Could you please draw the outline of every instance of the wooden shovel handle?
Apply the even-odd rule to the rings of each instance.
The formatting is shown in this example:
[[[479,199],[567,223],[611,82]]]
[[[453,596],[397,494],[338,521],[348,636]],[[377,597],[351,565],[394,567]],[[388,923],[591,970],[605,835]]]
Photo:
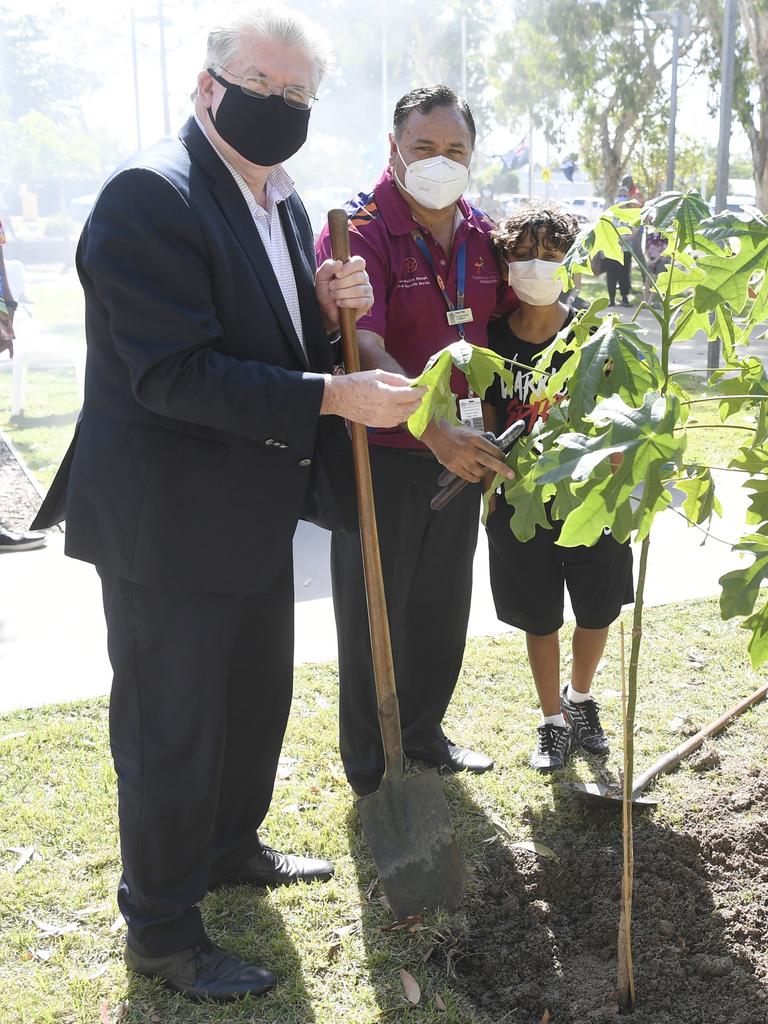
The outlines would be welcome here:
[[[714,722],[706,726],[694,735],[667,754],[648,769],[638,778],[633,788],[632,797],[638,796],[648,785],[657,776],[674,768],[686,757],[701,746],[708,737],[722,730],[729,722],[751,706],[764,698],[768,695],[768,684],[765,684],[737,703]]]
[[[399,712],[376,520],[366,425],[350,423],[369,623],[372,657],[380,726],[385,758],[385,775],[403,775],[403,754]],[[360,370],[355,310],[341,307],[339,313],[342,347],[346,372],[352,373]],[[335,209],[327,213],[333,259],[347,262],[350,258],[348,216],[345,210]]]

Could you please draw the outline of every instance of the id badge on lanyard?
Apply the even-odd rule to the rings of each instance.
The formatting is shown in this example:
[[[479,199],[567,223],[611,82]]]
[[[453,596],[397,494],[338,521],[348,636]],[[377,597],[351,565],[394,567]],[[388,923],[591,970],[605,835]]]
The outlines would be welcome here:
[[[420,232],[414,231],[412,236],[431,268],[438,286],[444,298],[447,308],[446,317],[449,325],[456,328],[460,340],[465,341],[464,324],[473,322],[473,313],[471,308],[464,306],[464,299],[466,268],[466,241],[462,242],[456,254],[457,264],[457,290],[456,305],[452,302],[444,281],[437,269],[427,243]],[[468,398],[459,400],[459,416],[463,426],[482,432],[484,428],[481,401],[470,388]]]

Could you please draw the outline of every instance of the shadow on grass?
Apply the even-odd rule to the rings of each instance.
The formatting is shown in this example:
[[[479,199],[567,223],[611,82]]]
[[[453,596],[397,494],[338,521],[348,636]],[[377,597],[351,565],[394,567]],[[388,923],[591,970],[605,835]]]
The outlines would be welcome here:
[[[469,875],[463,910],[453,918],[425,917],[423,924],[438,938],[418,977],[422,983],[475,1009],[479,1020],[503,1024],[527,1024],[544,1019],[570,1024],[614,1019],[617,1012],[617,942],[622,866],[621,806],[584,804],[560,779],[552,783],[552,803],[523,811],[521,835],[528,833],[541,848],[537,853],[513,842],[520,822],[501,822],[477,804],[461,778],[447,778],[444,786]],[[755,867],[748,854],[766,838],[739,838],[715,810],[698,830],[674,830],[654,820],[647,811],[635,812],[634,954],[638,1007],[633,1019],[638,1024],[709,1024],[716,1021],[752,1022],[757,1008],[768,1006],[768,994],[754,974],[760,950],[757,937],[750,952],[729,925],[734,916],[716,910],[713,891],[722,884],[731,889],[742,883],[728,875],[743,848],[741,872],[747,881]],[[348,819],[350,846],[358,874],[368,969],[382,1014],[393,1014],[393,964],[382,928],[392,921],[375,888],[375,872],[353,808]],[[756,906],[744,934],[764,935],[765,911]],[[768,863],[768,847],[757,855]]]
[[[14,428],[19,430],[46,427],[54,427],[71,425],[75,423],[79,414],[78,410],[74,410],[69,412],[50,414],[43,416],[27,416],[23,414],[9,417],[9,422]],[[19,447],[23,447],[23,444],[17,442]]]
[[[284,926],[282,915],[273,907],[265,891],[245,886],[233,886],[208,895],[202,906],[206,930],[212,941],[248,961],[274,970],[278,977],[277,986],[271,993],[223,1004],[210,1001],[194,1002],[168,989],[157,980],[129,974],[126,990],[128,1013],[124,1024],[150,1024],[155,1021],[165,1024],[314,1024],[316,1019],[304,980],[301,960]]]

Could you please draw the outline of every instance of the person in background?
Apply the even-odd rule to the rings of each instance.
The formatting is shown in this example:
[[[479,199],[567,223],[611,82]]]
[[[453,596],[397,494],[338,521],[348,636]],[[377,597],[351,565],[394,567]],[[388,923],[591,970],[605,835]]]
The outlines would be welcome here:
[[[401,375],[379,371],[334,375],[339,307],[365,314],[374,300],[362,258],[316,265],[310,221],[283,163],[302,147],[329,53],[323,34],[301,17],[279,6],[241,8],[211,34],[194,95],[194,111],[177,138],[165,139],[118,170],[103,187],[81,235],[76,262],[85,294],[87,355],[85,401],[77,432],[38,518],[41,526],[67,519],[66,552],[95,565],[101,579],[113,680],[110,705],[110,737],[117,778],[123,872],[117,899],[127,926],[126,965],[192,997],[224,1001],[265,992],[277,982],[273,973],[211,943],[199,908],[208,890],[225,885],[276,886],[331,879],[334,866],[326,860],[277,852],[258,833],[269,807],[292,697],[294,609],[292,541],[299,517],[331,525],[353,515],[351,457],[344,419],[376,427],[392,427],[414,413],[425,393]]]
[[[0,222],[0,354],[7,350],[11,359],[13,359],[15,335],[13,325],[15,312],[18,305],[12,294],[6,270],[3,252],[6,238],[2,222]],[[8,530],[0,524],[0,554],[42,548],[46,543],[45,533],[40,532],[16,532]]]
[[[435,352],[462,339],[485,346],[487,325],[497,308],[513,299],[500,277],[489,239],[492,222],[464,199],[475,142],[475,125],[467,102],[446,86],[436,85],[407,92],[395,105],[388,166],[372,191],[361,193],[348,204],[351,251],[365,258],[374,291],[374,306],[358,323],[361,365],[416,376]],[[496,447],[482,436],[481,400],[467,391],[466,377],[455,369],[452,380],[461,426],[431,421],[419,442],[403,424],[392,430],[371,430],[369,440],[380,545],[405,754],[446,771],[485,772],[493,767],[492,758],[447,739],[441,724],[456,684],[464,652],[472,586],[472,566],[479,520],[480,487],[469,486],[441,512],[429,509],[443,466],[476,485],[489,468],[507,472]],[[359,531],[335,530],[332,540],[332,580],[339,646],[340,698],[340,747],[347,778],[358,795],[377,789],[384,766],[373,675]],[[319,239],[318,256],[323,259],[330,251],[327,230]]]
[[[527,542],[519,541],[510,528],[512,509],[501,494],[492,498],[493,509],[487,520],[491,585],[498,618],[525,631],[529,661],[540,702],[542,717],[530,763],[536,771],[549,772],[565,767],[573,746],[602,757],[608,754],[608,742],[600,722],[599,707],[590,691],[608,637],[608,630],[624,604],[633,601],[632,554],[629,544],[619,544],[608,530],[593,547],[558,547],[561,524],[550,517],[550,530],[537,525],[535,536]],[[510,361],[516,382],[511,389],[498,377],[487,393],[484,408],[487,426],[498,434],[516,420],[524,419],[528,434],[539,420],[545,420],[551,405],[532,378],[537,356],[572,320],[576,312],[559,300],[561,282],[553,275],[576,237],[577,219],[549,205],[528,206],[501,222],[492,235],[495,250],[521,305],[508,316],[490,323],[487,345]],[[563,623],[564,585],[568,588],[576,621],[572,644],[573,658],[569,683],[560,691],[560,629]],[[569,354],[555,354],[550,367],[557,371]]]

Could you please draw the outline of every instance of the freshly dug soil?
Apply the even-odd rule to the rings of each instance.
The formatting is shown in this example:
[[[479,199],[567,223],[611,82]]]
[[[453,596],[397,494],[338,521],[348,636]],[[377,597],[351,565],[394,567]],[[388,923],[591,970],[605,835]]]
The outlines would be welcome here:
[[[0,435],[0,526],[13,531],[24,531],[28,528],[42,501],[41,497],[29,479],[12,451]]]
[[[634,960],[638,1008],[629,1020],[636,1024],[766,1024],[768,1020],[768,779],[746,778],[739,792],[714,796],[677,830],[659,826],[641,812],[635,816]],[[492,1020],[512,1024],[590,1024],[619,1017],[616,990],[617,933],[622,866],[620,814],[600,808],[583,812],[593,828],[541,840],[558,854],[557,862],[497,842],[487,847],[487,882],[477,904],[470,912],[470,931],[460,947],[441,951],[442,969],[455,970],[455,983]]]

